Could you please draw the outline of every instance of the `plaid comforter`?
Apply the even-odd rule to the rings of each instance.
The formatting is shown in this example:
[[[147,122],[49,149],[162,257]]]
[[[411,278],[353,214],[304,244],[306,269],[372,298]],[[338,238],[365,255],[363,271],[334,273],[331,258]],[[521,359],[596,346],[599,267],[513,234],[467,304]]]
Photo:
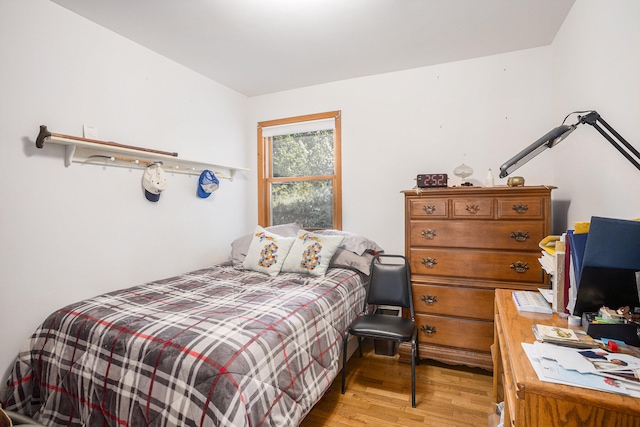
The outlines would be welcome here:
[[[60,426],[296,426],[324,394],[337,374],[342,335],[350,322],[361,310],[365,292],[360,273],[344,269],[329,269],[326,276],[318,278],[287,272],[272,278],[264,274],[237,270],[230,266],[215,266],[168,279],[106,294],[67,306],[49,316],[21,350],[12,373],[0,395],[3,405],[8,409],[29,415],[42,424]]]

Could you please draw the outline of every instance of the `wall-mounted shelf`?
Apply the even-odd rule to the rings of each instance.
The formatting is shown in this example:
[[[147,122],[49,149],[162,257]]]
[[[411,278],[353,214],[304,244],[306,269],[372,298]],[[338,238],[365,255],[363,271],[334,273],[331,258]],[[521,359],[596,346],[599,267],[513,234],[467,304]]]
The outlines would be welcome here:
[[[193,175],[198,175],[205,169],[211,170],[219,178],[233,179],[237,171],[246,171],[250,169],[215,164],[181,158],[175,153],[119,144],[112,142],[95,140],[73,136],[52,133],[48,131],[46,126],[41,125],[39,134],[36,143],[37,148],[43,148],[45,143],[53,143],[65,146],[65,166],[68,167],[73,163],[89,164],[130,168],[143,169],[154,163],[161,163],[164,170],[169,173],[177,173]]]

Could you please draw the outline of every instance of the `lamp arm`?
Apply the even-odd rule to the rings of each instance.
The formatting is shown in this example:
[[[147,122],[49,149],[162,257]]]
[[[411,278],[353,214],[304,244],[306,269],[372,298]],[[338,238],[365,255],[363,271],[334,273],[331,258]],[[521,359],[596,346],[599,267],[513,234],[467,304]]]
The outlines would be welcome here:
[[[593,111],[582,111],[574,113],[588,113],[583,116],[578,116],[578,122],[572,125],[562,125],[555,128],[500,166],[500,178],[504,178],[515,170],[526,163],[541,152],[548,148],[552,148],[574,131],[579,124],[588,124],[593,127],[608,141],[630,162],[640,171],[640,152],[628,142],[600,116],[597,112]],[[600,125],[604,126],[609,132],[608,134]],[[619,144],[621,144],[629,151],[627,151]],[[617,141],[611,136],[617,137]]]
[[[627,141],[614,129],[596,112],[593,111],[586,115],[579,117],[580,123],[585,123],[590,125],[593,127],[623,155],[630,162],[638,169],[640,170],[640,152]],[[618,141],[614,140],[609,134],[602,129],[599,124],[602,124],[612,135],[616,137]],[[623,149],[618,142],[622,143],[638,160],[634,159],[631,154]]]

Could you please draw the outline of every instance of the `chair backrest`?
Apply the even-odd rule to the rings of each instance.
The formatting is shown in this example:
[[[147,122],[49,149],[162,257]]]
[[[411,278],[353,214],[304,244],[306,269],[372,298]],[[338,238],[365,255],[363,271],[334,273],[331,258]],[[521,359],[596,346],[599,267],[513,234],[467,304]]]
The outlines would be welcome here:
[[[373,305],[386,305],[403,307],[409,309],[411,314],[411,318],[414,318],[414,314],[411,287],[410,270],[408,262],[404,256],[396,255],[378,254],[373,259],[371,265],[369,280],[369,284],[367,292],[366,304]],[[402,261],[401,263],[395,262],[384,262],[385,259],[394,258]]]

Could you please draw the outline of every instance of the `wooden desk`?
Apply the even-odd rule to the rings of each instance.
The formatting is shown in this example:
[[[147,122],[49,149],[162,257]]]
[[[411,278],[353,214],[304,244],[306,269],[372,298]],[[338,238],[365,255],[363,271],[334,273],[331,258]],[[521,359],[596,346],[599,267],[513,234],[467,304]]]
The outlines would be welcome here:
[[[505,401],[505,426],[537,426],[542,427],[569,426],[618,427],[633,426],[640,427],[640,399],[587,389],[540,381],[522,347],[521,342],[533,343],[535,339],[531,326],[539,323],[567,327],[567,320],[559,318],[556,314],[551,315],[530,313],[519,313],[513,302],[511,290],[495,289],[495,340],[493,348],[494,358],[494,403]]]

